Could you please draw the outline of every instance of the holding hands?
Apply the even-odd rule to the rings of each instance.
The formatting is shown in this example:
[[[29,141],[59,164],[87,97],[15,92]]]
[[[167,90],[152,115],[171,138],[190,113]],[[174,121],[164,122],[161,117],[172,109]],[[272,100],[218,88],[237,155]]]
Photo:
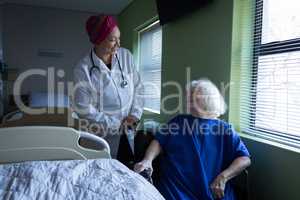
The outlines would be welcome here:
[[[152,175],[153,169],[152,165],[152,161],[148,160],[143,160],[140,162],[135,164],[134,169],[135,172],[139,173],[145,170],[149,170],[150,172],[150,176]]]
[[[121,127],[122,128],[126,129],[124,130],[130,129],[135,130],[135,129],[137,125],[139,120],[134,116],[130,115],[126,117],[125,117],[122,122]]]

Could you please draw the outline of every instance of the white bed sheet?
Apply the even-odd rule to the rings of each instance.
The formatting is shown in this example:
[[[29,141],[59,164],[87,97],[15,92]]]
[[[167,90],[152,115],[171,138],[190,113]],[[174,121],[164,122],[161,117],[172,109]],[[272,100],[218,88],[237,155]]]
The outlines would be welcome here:
[[[91,199],[112,200],[162,200],[164,199],[158,191],[140,175],[130,170],[118,161],[113,159],[99,159],[95,160],[81,160],[59,161],[35,161],[19,163],[0,165],[0,199],[20,199],[24,200],[31,199],[47,199],[51,200],[70,199],[83,199],[87,200]]]

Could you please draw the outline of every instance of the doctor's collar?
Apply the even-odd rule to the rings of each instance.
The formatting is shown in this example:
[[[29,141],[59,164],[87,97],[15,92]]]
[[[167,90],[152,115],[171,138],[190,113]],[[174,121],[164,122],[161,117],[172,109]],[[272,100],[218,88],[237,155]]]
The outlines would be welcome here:
[[[106,65],[104,61],[97,55],[94,48],[92,48],[91,52],[92,50],[92,57],[95,64],[96,65],[101,67],[102,69],[104,65]]]

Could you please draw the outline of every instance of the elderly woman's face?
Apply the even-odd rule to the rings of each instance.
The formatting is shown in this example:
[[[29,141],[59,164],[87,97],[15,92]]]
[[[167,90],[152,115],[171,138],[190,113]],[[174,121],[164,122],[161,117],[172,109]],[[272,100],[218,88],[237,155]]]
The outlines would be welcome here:
[[[99,47],[101,47],[107,55],[108,54],[114,55],[117,51],[120,46],[120,31],[118,27],[116,26],[103,42],[102,41],[99,45]]]

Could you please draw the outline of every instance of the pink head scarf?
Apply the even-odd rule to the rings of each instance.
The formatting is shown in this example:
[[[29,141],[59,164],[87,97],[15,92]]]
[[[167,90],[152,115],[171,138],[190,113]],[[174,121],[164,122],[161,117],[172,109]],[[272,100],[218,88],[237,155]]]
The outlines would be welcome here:
[[[113,16],[107,15],[98,15],[96,16],[90,16],[86,22],[86,30],[88,34],[89,38],[92,43],[96,45],[101,43],[104,39],[105,40],[108,35],[112,32],[113,28],[117,26],[117,23]]]

